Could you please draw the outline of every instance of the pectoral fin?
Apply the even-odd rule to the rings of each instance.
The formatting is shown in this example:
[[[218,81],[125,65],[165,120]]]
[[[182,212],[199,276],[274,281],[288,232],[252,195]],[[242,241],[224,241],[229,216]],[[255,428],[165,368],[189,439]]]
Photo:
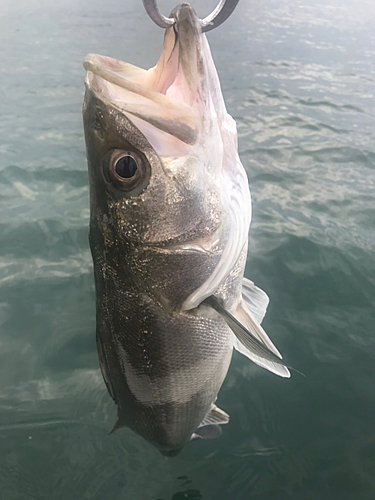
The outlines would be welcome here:
[[[213,308],[221,315],[233,332],[236,337],[235,348],[257,364],[282,377],[291,377],[288,368],[292,368],[284,362],[280,354],[263,329],[256,321],[242,300],[236,309],[235,316],[228,312],[214,296],[210,296],[203,302]]]
[[[245,303],[247,308],[254,318],[257,323],[261,324],[266,312],[269,301],[269,299],[266,293],[255,285],[253,282],[246,278],[243,278],[242,287],[242,298]]]

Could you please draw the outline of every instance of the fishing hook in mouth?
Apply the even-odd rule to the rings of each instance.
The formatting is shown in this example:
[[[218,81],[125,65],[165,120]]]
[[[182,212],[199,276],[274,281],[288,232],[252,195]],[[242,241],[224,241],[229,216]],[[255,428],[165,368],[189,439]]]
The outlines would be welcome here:
[[[207,32],[219,26],[228,19],[238,4],[239,0],[220,0],[220,1],[216,8],[208,16],[203,19],[199,19],[201,26],[203,32]],[[144,7],[150,18],[160,27],[164,29],[168,28],[174,25],[176,21],[174,18],[166,17],[159,11],[156,0],[143,0]]]

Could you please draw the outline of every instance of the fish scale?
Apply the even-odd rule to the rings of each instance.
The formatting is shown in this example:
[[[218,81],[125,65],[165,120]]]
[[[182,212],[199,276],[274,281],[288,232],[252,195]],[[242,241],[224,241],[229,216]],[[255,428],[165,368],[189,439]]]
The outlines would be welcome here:
[[[100,308],[98,324],[111,325],[112,333],[102,338],[99,332],[98,339],[100,346],[101,362],[105,367],[105,377],[118,406],[120,423],[136,429],[140,423],[142,429],[148,429],[145,437],[152,442],[160,442],[168,427],[173,430],[174,442],[166,442],[165,448],[174,448],[176,444],[188,439],[210,409],[211,401],[215,400],[230,363],[232,351],[232,333],[221,318],[207,319],[203,322],[200,318],[187,313],[170,316],[147,297],[128,293],[126,298],[119,288],[120,281],[115,278],[106,281],[104,306]],[[123,334],[123,323],[126,323],[126,335]],[[131,322],[125,319],[131,317]]]
[[[89,53],[84,62],[87,73],[83,114],[90,184],[90,245],[94,264],[97,308],[97,342],[100,364],[106,385],[118,408],[118,417],[114,429],[127,425],[167,455],[176,455],[189,440],[212,439],[221,435],[220,425],[228,423],[228,415],[214,405],[228,370],[234,347],[254,362],[283,377],[289,377],[289,372],[279,353],[257,321],[264,316],[269,298],[250,281],[243,279],[251,214],[251,200],[246,174],[238,156],[236,124],[226,111],[216,70],[198,18],[187,3],[172,11],[176,25],[166,30],[162,54],[155,68],[146,71],[108,57]]]

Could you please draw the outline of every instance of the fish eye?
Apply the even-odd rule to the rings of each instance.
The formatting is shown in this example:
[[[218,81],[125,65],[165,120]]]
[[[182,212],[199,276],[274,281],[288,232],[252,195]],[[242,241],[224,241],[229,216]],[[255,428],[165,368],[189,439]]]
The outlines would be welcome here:
[[[137,165],[136,161],[133,157],[129,155],[125,155],[118,160],[115,166],[115,170],[117,174],[120,178],[127,179],[132,178],[135,174],[137,170]]]
[[[150,177],[150,166],[148,160],[143,154],[132,151],[115,149],[110,151],[103,157],[103,168],[105,177],[110,184],[130,196],[136,196],[142,192],[148,184]]]

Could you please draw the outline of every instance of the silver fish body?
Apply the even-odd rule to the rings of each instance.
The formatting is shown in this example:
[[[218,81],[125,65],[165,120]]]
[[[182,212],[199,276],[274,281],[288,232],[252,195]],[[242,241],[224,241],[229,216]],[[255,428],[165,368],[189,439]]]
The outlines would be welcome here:
[[[228,416],[213,404],[227,373],[234,346],[258,364],[282,376],[289,376],[278,352],[259,325],[267,307],[268,298],[250,282],[243,282],[251,208],[247,177],[238,157],[235,123],[226,111],[218,79],[205,36],[191,7],[184,3],[175,13],[176,27],[167,29],[162,54],[157,65],[148,71],[103,56],[91,55],[86,57],[84,65],[88,72],[83,112],[90,185],[90,244],[94,265],[97,307],[97,344],[101,368],[107,387],[118,408],[117,427],[126,425],[168,455],[175,455],[194,437],[215,437],[218,425],[228,422]],[[233,316],[259,339],[260,351],[252,352],[238,340]],[[229,321],[204,301],[212,296],[230,313]],[[266,347],[277,360],[263,358],[262,345]]]

